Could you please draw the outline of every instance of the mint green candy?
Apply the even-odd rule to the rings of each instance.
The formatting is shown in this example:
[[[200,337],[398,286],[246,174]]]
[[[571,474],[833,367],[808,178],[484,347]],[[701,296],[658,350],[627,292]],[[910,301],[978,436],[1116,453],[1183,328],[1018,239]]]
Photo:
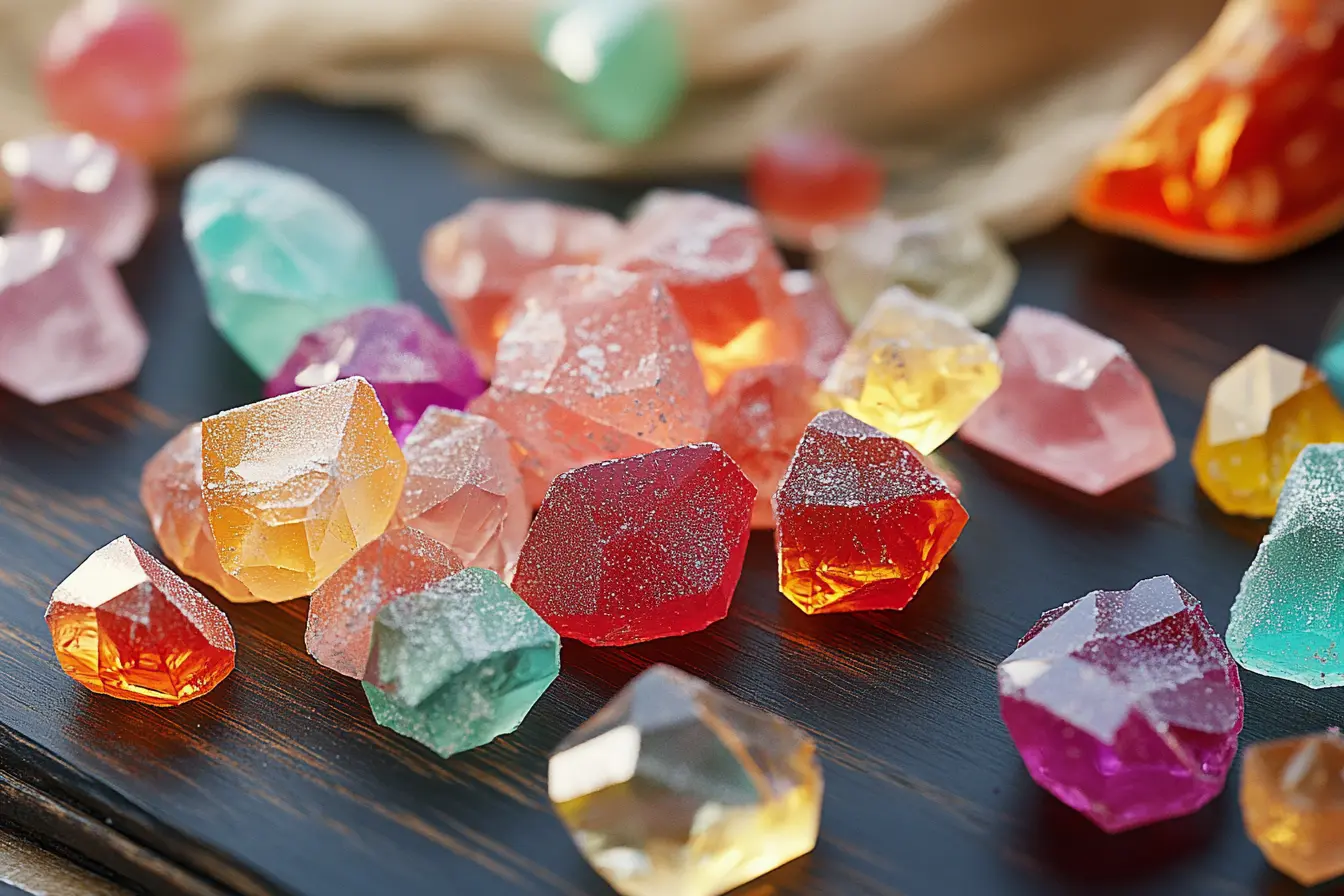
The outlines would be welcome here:
[[[363,684],[376,722],[423,743],[444,757],[469,750],[515,730],[559,673],[559,635],[491,571],[471,567],[420,591],[396,599],[378,611],[372,633],[369,677],[379,684]]]
[[[188,178],[182,208],[184,233],[205,292],[210,317],[217,330],[260,377],[270,378],[281,366],[302,336],[323,324],[366,306],[394,304],[398,295],[395,278],[369,225],[344,199],[304,176],[250,160],[226,158],[203,165]]]
[[[1271,527],[1245,575],[1232,610],[1226,645],[1239,664],[1250,670],[1317,688],[1344,685],[1344,555],[1344,444],[1314,444],[1302,449],[1288,474]]]
[[[558,3],[540,17],[536,31],[537,49],[548,66],[557,72],[568,100],[589,127],[604,139],[624,143],[642,142],[658,133],[675,111],[686,85],[682,55],[674,22],[665,4],[656,0],[573,0]]]

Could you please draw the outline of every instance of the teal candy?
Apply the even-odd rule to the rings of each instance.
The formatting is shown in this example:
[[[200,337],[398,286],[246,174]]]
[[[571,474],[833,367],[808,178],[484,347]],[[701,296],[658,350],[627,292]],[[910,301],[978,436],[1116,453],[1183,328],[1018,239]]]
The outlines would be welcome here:
[[[1326,334],[1317,356],[1316,361],[1336,399],[1344,403],[1344,303],[1336,310],[1325,330]]]
[[[1344,685],[1344,455],[1344,444],[1315,444],[1302,449],[1289,473],[1271,526],[1245,576],[1232,610],[1226,643],[1237,662],[1249,670],[1319,688]]]
[[[657,134],[674,113],[686,87],[682,55],[675,24],[665,4],[656,0],[572,0],[558,3],[540,17],[536,33],[537,49],[548,66],[558,73],[564,94],[588,126],[600,136],[617,143],[637,143]]]
[[[199,167],[187,181],[182,210],[184,233],[205,292],[210,317],[217,330],[260,377],[268,378],[276,372],[305,333],[362,307],[393,304],[398,296],[394,276],[370,227],[345,200],[305,176],[249,160],[226,158]]]
[[[426,589],[396,599],[379,611],[373,628],[370,665],[379,684],[363,684],[376,722],[418,741],[445,757],[477,747],[515,730],[559,673],[560,636],[492,572],[471,567]]]

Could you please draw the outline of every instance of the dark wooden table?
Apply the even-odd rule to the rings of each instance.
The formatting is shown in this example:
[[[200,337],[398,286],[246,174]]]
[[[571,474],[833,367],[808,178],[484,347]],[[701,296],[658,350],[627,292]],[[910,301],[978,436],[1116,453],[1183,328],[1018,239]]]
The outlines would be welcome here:
[[[1290,893],[1297,888],[1266,866],[1241,829],[1234,769],[1230,791],[1194,816],[1118,836],[1105,835],[1030,783],[998,717],[993,670],[1040,612],[1096,588],[1122,588],[1150,575],[1169,573],[1200,597],[1215,628],[1224,629],[1239,579],[1265,526],[1222,516],[1197,492],[1186,458],[1210,378],[1260,341],[1308,356],[1344,280],[1344,239],[1335,239],[1273,264],[1239,268],[1196,263],[1068,226],[1017,247],[1023,274],[1014,299],[1060,310],[1125,343],[1155,384],[1177,440],[1179,458],[1161,471],[1099,500],[1075,494],[953,441],[943,453],[963,479],[971,523],[945,566],[905,612],[807,618],[776,594],[771,538],[755,534],[731,616],[703,633],[626,649],[564,648],[562,676],[516,735],[448,761],[373,724],[357,683],[318,667],[303,651],[304,602],[226,607],[238,634],[238,671],[208,697],[168,712],[94,696],[64,677],[54,661],[42,614],[50,590],[91,551],[122,533],[155,547],[136,495],[141,464],[185,422],[259,398],[259,383],[212,332],[179,232],[176,184],[165,187],[163,214],[148,244],[124,273],[154,337],[149,359],[135,388],[41,409],[0,394],[0,809],[11,820],[148,889],[166,892],[473,894],[608,892],[570,843],[544,797],[545,757],[558,740],[650,662],[670,662],[804,726],[819,742],[827,779],[822,835],[816,852],[743,890],[753,894],[836,894]],[[464,148],[443,145],[382,114],[333,110],[272,97],[254,105],[236,151],[309,173],[349,197],[382,234],[408,300],[433,305],[419,278],[418,247],[425,228],[478,195],[543,196],[621,211],[649,185],[554,182],[500,171]],[[1246,742],[1321,728],[1344,718],[1344,696],[1246,674]],[[734,194],[736,182],[708,185]]]

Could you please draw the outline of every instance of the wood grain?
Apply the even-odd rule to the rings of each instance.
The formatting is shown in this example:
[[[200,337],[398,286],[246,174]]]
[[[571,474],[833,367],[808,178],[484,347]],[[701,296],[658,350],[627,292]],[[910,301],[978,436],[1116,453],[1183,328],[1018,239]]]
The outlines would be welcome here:
[[[1274,264],[1232,268],[1194,263],[1070,227],[1017,248],[1024,272],[1014,300],[1059,309],[1124,342],[1153,380],[1176,436],[1180,458],[1159,472],[1099,500],[1072,493],[955,442],[944,453],[963,480],[971,522],[948,562],[906,612],[807,618],[777,596],[770,538],[755,535],[731,617],[703,633],[616,651],[565,644],[562,676],[516,735],[447,761],[373,724],[357,684],[317,667],[301,649],[305,600],[278,606],[225,606],[238,634],[238,671],[209,697],[167,712],[96,697],[65,678],[54,662],[41,614],[51,587],[91,551],[122,533],[153,546],[136,493],[141,464],[186,421],[258,398],[258,383],[211,332],[177,228],[175,184],[164,184],[165,213],[145,250],[124,272],[154,336],[150,358],[135,389],[40,409],[0,396],[0,724],[0,809],[39,828],[63,814],[71,827],[45,833],[86,845],[90,858],[152,890],[182,892],[580,894],[608,892],[571,845],[544,798],[547,751],[637,672],[652,662],[670,662],[806,727],[819,741],[827,777],[822,839],[815,853],[744,889],[750,894],[1133,893],[1238,894],[1294,892],[1244,838],[1233,790],[1193,817],[1107,837],[1030,783],[998,717],[992,669],[1040,612],[1096,588],[1122,588],[1150,575],[1171,574],[1200,598],[1219,629],[1265,524],[1225,519],[1199,495],[1186,460],[1208,381],[1261,340],[1298,355],[1311,353],[1344,277],[1344,240],[1336,239]],[[546,196],[621,211],[648,185],[541,181],[499,172],[459,147],[438,145],[391,118],[272,97],[251,111],[239,152],[308,172],[347,195],[384,237],[408,299],[432,306],[416,270],[420,235],[434,221],[478,195]],[[1247,742],[1338,723],[1342,698],[1247,674]]]

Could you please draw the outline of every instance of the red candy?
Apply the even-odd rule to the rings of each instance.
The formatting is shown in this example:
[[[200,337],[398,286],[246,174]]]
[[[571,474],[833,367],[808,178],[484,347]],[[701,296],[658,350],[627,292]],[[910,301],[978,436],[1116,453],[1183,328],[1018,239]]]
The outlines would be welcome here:
[[[748,188],[752,201],[782,238],[790,242],[808,242],[811,231],[820,226],[834,225],[865,217],[880,205],[884,184],[883,172],[876,161],[837,135],[821,132],[798,132],[778,135],[757,149],[751,160],[748,173]]]

